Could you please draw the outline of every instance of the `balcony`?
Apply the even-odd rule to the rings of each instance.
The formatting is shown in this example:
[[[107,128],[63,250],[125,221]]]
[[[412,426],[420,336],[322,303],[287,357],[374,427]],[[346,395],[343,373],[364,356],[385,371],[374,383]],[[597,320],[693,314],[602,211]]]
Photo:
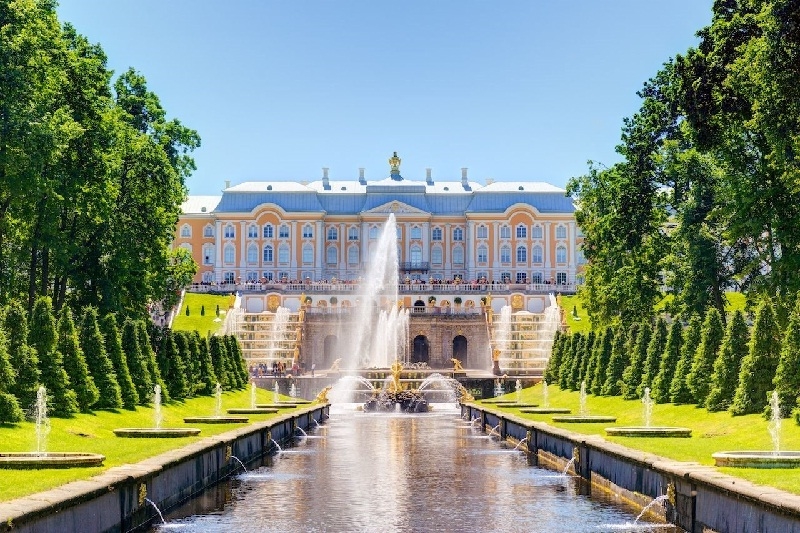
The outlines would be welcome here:
[[[427,272],[429,269],[429,262],[413,261],[411,262],[402,262],[398,263],[398,267],[399,271],[406,272]]]

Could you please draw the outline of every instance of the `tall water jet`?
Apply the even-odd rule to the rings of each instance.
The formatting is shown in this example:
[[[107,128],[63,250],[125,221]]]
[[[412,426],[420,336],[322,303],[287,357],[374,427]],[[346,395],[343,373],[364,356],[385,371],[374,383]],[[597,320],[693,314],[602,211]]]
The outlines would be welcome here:
[[[520,379],[517,379],[515,383],[515,398],[517,403],[521,402],[522,383]]]
[[[256,395],[257,391],[257,387],[255,382],[251,382],[250,399],[250,409],[256,409],[256,403],[257,399]]]
[[[779,397],[777,391],[773,391],[770,398],[771,417],[768,427],[773,446],[773,454],[777,456],[780,452],[780,438],[782,418]]]
[[[161,428],[162,420],[162,412],[161,408],[162,406],[161,387],[157,383],[154,387],[154,395],[153,399],[154,415],[154,426],[157,430]]]
[[[222,410],[222,388],[220,384],[221,383],[217,383],[215,389],[215,409],[214,416],[218,417],[221,416]]]
[[[587,404],[587,400],[586,385],[585,381],[582,381],[581,384],[579,400],[579,416],[586,416],[588,413]]]
[[[654,402],[651,396],[649,387],[645,387],[641,400],[643,407],[643,426],[618,427],[606,428],[605,430],[607,435],[631,437],[679,437],[686,438],[691,437],[691,429],[682,427],[654,426],[651,425],[652,414]]]
[[[35,408],[35,423],[36,445],[36,452],[41,455],[45,453],[46,447],[47,437],[50,431],[50,423],[47,414],[47,400],[46,389],[44,386],[40,386],[37,391],[37,396]]]
[[[642,399],[643,407],[643,418],[645,427],[651,427],[651,421],[653,405],[653,401],[650,395],[650,387],[645,387]]]
[[[279,385],[277,381],[278,380],[276,380],[273,387],[273,403],[279,403],[280,399],[279,390]]]
[[[370,266],[361,285],[363,290],[357,310],[358,316],[352,333],[353,347],[343,354],[342,368],[347,371],[362,368],[388,368],[395,361],[407,362],[406,346],[408,337],[409,313],[407,309],[401,309],[399,303],[398,276],[397,227],[394,214],[390,214],[376,243],[370,246]]]
[[[548,384],[546,380],[542,380],[542,395],[543,399],[542,401],[542,405],[545,409],[549,407],[549,397]]]

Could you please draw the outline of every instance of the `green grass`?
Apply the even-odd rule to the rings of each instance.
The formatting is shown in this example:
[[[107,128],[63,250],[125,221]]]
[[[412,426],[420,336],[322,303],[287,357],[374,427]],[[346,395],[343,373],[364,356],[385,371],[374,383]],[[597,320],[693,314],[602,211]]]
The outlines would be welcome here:
[[[560,307],[564,308],[566,320],[570,333],[583,333],[591,330],[591,323],[587,312],[583,306],[582,300],[578,295],[569,296],[561,295]],[[576,309],[578,318],[573,317],[573,308]]]
[[[154,408],[140,407],[135,411],[99,411],[89,414],[81,414],[69,419],[50,419],[51,427],[45,452],[78,452],[103,454],[106,458],[103,466],[68,469],[28,470],[0,470],[0,501],[9,500],[53,488],[68,482],[90,478],[109,468],[136,462],[225,431],[243,427],[243,424],[204,424],[193,426],[183,423],[183,416],[213,416],[215,409],[215,397],[198,397],[179,403],[168,404],[162,407],[163,422],[161,427],[197,427],[202,430],[199,436],[174,439],[121,438],[114,436],[113,429],[127,427],[154,427]],[[36,451],[36,440],[34,423],[26,422],[15,425],[0,425],[0,452],[27,452]],[[250,390],[223,393],[221,408],[250,407]],[[257,400],[260,404],[273,402],[273,391],[257,389]],[[247,415],[251,422],[258,422],[279,416],[279,414]],[[289,397],[282,396],[285,402]]]
[[[678,426],[692,429],[692,438],[643,438],[606,436],[604,428],[612,426],[643,426],[643,407],[640,400],[624,400],[619,397],[597,397],[589,395],[587,399],[588,414],[617,416],[616,424],[582,424],[554,423],[551,415],[522,414],[518,409],[503,408],[502,411],[579,433],[597,435],[630,448],[647,452],[672,459],[714,466],[712,454],[721,451],[752,450],[772,450],[773,446],[768,429],[768,421],[759,415],[733,417],[728,412],[712,413],[695,406],[664,404],[654,404],[651,421],[652,426]],[[717,468],[720,472],[795,493],[800,495],[800,469]],[[580,396],[578,392],[562,391],[556,386],[550,386],[548,392],[549,406],[571,408],[574,414],[579,412]],[[800,427],[791,419],[783,419],[780,438],[781,450],[800,450]],[[541,404],[543,400],[541,384],[522,390],[521,402]],[[516,393],[506,394],[503,399],[516,400]],[[490,404],[486,404],[486,408],[497,409]]]
[[[225,315],[228,310],[230,302],[230,295],[216,295],[200,293],[191,293],[187,292],[184,298],[183,305],[173,321],[173,330],[198,331],[201,336],[206,336],[210,331],[211,335],[221,329]],[[217,305],[219,305],[221,321],[215,322]],[[190,311],[189,317],[185,314],[187,305]],[[205,315],[201,315],[201,309],[204,305]]]

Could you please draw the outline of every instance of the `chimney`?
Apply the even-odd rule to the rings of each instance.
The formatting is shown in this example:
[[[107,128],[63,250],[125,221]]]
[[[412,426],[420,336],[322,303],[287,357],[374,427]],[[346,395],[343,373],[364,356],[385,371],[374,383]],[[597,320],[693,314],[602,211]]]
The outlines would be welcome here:
[[[230,180],[225,180],[225,189],[231,188],[230,187],[230,183],[231,184]]]
[[[322,168],[323,174],[322,181],[324,190],[330,190],[331,188],[329,182],[329,169],[328,167],[324,167]]]
[[[468,169],[466,168],[462,168],[461,171],[461,181],[463,188],[468,190],[469,188],[468,177],[467,173]]]
[[[433,185],[432,173],[432,169],[430,168],[426,168],[426,184],[429,185]]]
[[[361,167],[359,169],[359,183],[363,185],[366,185],[365,172],[365,168]]]
[[[494,179],[492,178],[486,178],[486,184],[487,186],[492,184],[494,183]]]

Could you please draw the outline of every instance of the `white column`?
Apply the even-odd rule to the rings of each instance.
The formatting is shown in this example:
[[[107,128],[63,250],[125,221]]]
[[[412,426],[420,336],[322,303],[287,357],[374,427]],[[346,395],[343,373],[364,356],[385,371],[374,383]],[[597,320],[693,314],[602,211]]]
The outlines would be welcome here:
[[[363,272],[363,270],[368,260],[369,238],[369,228],[366,222],[361,222],[360,243],[360,261],[359,270]]]
[[[297,231],[297,221],[290,221],[290,233],[289,237],[291,242],[290,247],[290,279],[293,278],[302,281],[300,273],[298,272],[297,251],[298,236]]]
[[[324,239],[324,225],[322,219],[315,222],[315,233],[314,237],[317,251],[315,259],[315,265],[316,275],[318,278],[322,278],[323,271],[322,267],[323,263]]]
[[[550,250],[552,245],[551,232],[551,222],[544,222],[544,235],[543,233],[544,241],[544,263],[545,271],[544,275],[547,280],[548,276],[548,271],[551,267],[551,259]]]
[[[425,262],[429,262],[431,257],[430,252],[430,223],[425,221],[422,225],[422,254],[423,252],[422,261]]]
[[[464,281],[469,281],[475,277],[473,273],[475,266],[475,259],[474,257],[476,248],[475,244],[476,236],[476,229],[474,221],[468,221],[466,235],[467,233],[466,246],[467,255],[466,262],[466,273]]]
[[[444,276],[448,277],[452,274],[451,269],[451,257],[452,253],[451,252],[452,242],[451,227],[449,223],[445,224],[443,239],[444,268],[445,270]]]
[[[575,270],[577,262],[576,229],[576,222],[569,222],[568,227],[568,239],[567,243],[568,265],[568,282],[574,282],[575,276]]]
[[[222,281],[222,257],[223,241],[222,224],[220,220],[217,220],[215,224],[215,253],[214,276],[215,279],[218,283]]]
[[[246,247],[246,221],[240,221],[240,243],[239,266],[240,270],[239,274],[244,280],[245,276],[244,270],[246,267],[246,256],[247,252]]]
[[[347,269],[347,249],[348,243],[347,228],[345,223],[341,223],[339,232],[340,242],[340,252],[337,267],[338,273],[337,277],[341,280]]]

